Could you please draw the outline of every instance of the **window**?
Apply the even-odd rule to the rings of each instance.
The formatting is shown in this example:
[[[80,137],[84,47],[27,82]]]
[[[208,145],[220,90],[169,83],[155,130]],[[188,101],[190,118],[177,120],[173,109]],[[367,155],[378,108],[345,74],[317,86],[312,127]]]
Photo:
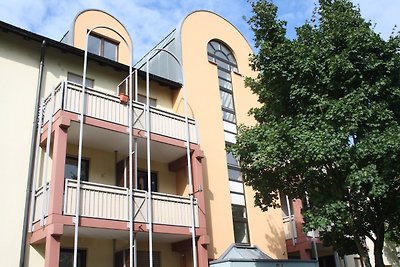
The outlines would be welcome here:
[[[76,157],[68,156],[66,157],[65,172],[65,179],[77,179],[78,167],[78,158]],[[88,181],[89,173],[89,160],[87,159],[82,159],[81,166],[81,181]]]
[[[145,104],[147,103],[147,101],[146,96],[139,94],[138,95],[138,102]],[[149,97],[149,103],[150,107],[156,107],[157,105],[157,99]]]
[[[138,183],[137,187],[138,189],[147,191],[148,189],[148,175],[147,171],[138,171],[137,174]],[[151,191],[156,192],[158,191],[158,184],[157,177],[157,173],[153,172],[151,172]]]
[[[232,206],[232,211],[233,221],[234,231],[235,243],[245,244],[249,244],[248,231],[248,225],[245,206],[233,205]]]
[[[88,52],[105,57],[106,58],[113,60],[117,60],[118,50],[118,43],[99,35],[91,34],[90,33],[88,40]]]
[[[59,267],[69,267],[73,266],[74,249],[67,249],[61,248],[60,253],[59,263]],[[78,249],[77,260],[77,266],[80,267],[86,267],[86,250]]]
[[[283,217],[288,217],[289,215],[289,209],[287,203],[286,195],[282,194],[280,194],[281,209],[283,214]],[[293,207],[293,200],[290,200],[289,198],[290,214],[292,215],[294,214]]]
[[[67,77],[67,81],[75,83],[81,85],[83,84],[83,77],[79,75],[68,72]],[[86,78],[86,87],[91,88],[95,87],[94,86],[94,79]]]

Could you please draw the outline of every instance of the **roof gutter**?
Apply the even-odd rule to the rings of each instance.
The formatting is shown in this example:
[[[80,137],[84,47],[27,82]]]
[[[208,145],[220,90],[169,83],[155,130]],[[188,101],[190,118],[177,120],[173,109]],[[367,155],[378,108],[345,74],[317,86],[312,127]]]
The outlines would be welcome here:
[[[42,40],[40,56],[39,65],[39,69],[37,85],[35,105],[34,110],[34,114],[31,137],[30,156],[28,171],[27,183],[26,190],[25,198],[24,219],[23,224],[21,245],[20,252],[20,256],[19,267],[24,267],[25,265],[26,244],[27,240],[29,219],[30,196],[32,193],[32,184],[35,158],[36,138],[38,126],[38,118],[40,102],[40,98],[42,90],[43,76],[43,71],[44,67],[46,44],[47,46],[46,40]]]

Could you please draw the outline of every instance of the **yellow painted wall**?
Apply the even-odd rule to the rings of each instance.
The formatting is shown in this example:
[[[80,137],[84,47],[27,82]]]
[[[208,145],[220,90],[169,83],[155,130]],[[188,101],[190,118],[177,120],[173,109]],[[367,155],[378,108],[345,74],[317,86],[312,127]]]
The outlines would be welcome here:
[[[45,264],[45,246],[44,244],[41,244],[37,245],[30,247],[30,253],[27,254],[26,261],[29,264],[26,266],[44,266]]]
[[[238,64],[239,74],[232,73],[233,83],[233,93],[238,124],[243,123],[249,125],[254,123],[254,119],[247,115],[248,110],[257,104],[257,99],[248,88],[244,88],[243,80],[245,76],[251,76],[255,75],[248,66],[248,55],[252,52],[250,47],[244,38],[232,25],[222,18],[212,13],[204,11],[191,13],[184,21],[181,30],[183,65],[185,69],[185,78],[188,91],[188,103],[199,125],[201,148],[204,152],[203,167],[207,213],[207,221],[208,233],[212,239],[209,248],[209,258],[218,258],[234,241],[229,187],[221,106],[216,65],[208,62],[207,51],[207,43],[213,39],[219,39],[228,45],[233,51]],[[263,213],[259,208],[254,207],[253,193],[250,188],[246,188],[246,200],[251,244],[256,245],[273,258],[286,258],[286,251],[282,220],[280,210]],[[180,103],[182,92],[175,97],[174,110],[181,112],[182,108]]]
[[[127,31],[121,23],[115,18],[109,14],[105,12],[97,10],[86,10],[79,14],[75,21],[73,26],[74,36],[74,46],[82,49],[83,50],[85,49],[86,39],[86,34],[88,30],[96,26],[102,25],[110,27],[117,31],[128,43],[132,46],[130,38]],[[129,51],[128,47],[120,36],[112,31],[107,29],[97,29],[94,31],[113,40],[119,42],[118,53],[118,61],[125,64],[129,64],[130,51]]]
[[[113,243],[112,239],[102,239],[86,238],[83,237],[79,238],[78,247],[80,249],[87,249],[87,267],[106,267],[113,266],[113,256],[114,258],[113,249]],[[61,239],[61,248],[68,248],[73,249],[74,245],[74,241],[73,237],[69,237],[63,236]]]
[[[0,62],[2,103],[0,106],[0,120],[2,124],[2,130],[0,142],[0,146],[2,150],[0,167],[2,175],[0,182],[0,187],[3,191],[0,195],[0,207],[1,221],[0,234],[1,238],[0,247],[0,252],[2,250],[1,265],[13,267],[18,266],[20,253],[24,212],[29,160],[29,153],[31,141],[31,132],[34,115],[34,103],[38,73],[38,69],[40,53],[40,44],[33,41],[27,41],[20,37],[0,31]]]
[[[67,53],[62,53],[57,49],[51,47],[46,50],[46,57],[44,79],[44,92],[43,96],[47,97],[56,86],[62,81],[66,81],[68,72],[81,76],[83,76],[83,58]],[[122,80],[126,78],[127,73],[120,71],[116,71],[110,67],[104,67],[93,61],[89,60],[87,67],[87,78],[94,79],[94,89],[106,93],[114,95],[118,95],[117,90],[117,86]]]
[[[115,185],[116,181],[115,176],[115,164],[114,153],[107,151],[85,147],[84,146],[82,156],[84,158],[89,159],[89,182],[100,183],[102,184]],[[67,155],[77,157],[78,153],[78,146],[71,144],[69,144],[67,148]]]
[[[171,243],[165,242],[155,242],[154,240],[153,245],[153,251],[157,251],[160,252],[161,262],[161,266],[164,267],[179,267],[180,265],[180,259],[181,255],[179,253],[172,251],[171,247]],[[140,241],[138,241],[137,246],[138,251],[148,251],[148,243],[147,236],[142,236]],[[129,249],[129,242],[118,240],[116,244],[116,250],[119,251]]]

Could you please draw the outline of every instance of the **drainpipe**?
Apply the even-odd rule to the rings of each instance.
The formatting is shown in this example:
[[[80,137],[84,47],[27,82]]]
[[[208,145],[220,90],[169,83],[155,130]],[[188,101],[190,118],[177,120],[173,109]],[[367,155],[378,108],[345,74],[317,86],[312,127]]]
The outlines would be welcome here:
[[[35,153],[34,153],[36,145],[38,145],[36,142],[36,134],[38,126],[38,115],[40,103],[41,90],[42,90],[43,73],[45,54],[46,42],[47,41],[43,40],[41,46],[41,51],[39,63],[39,69],[36,96],[34,112],[34,116],[32,128],[31,140],[30,153],[30,157],[28,169],[28,173],[26,190],[25,199],[24,220],[23,224],[21,244],[20,255],[19,267],[24,267],[25,265],[26,244],[27,236],[27,230],[29,223],[29,216],[30,196],[32,192],[32,184],[33,174],[35,159]]]

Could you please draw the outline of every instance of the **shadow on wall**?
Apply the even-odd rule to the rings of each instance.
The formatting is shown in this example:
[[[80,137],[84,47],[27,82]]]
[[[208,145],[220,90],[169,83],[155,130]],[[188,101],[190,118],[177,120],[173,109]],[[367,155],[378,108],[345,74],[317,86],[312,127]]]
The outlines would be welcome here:
[[[214,198],[214,196],[211,190],[209,190],[209,179],[207,169],[207,157],[202,158],[203,178],[203,186],[204,186],[203,190],[205,199],[205,203],[206,215],[211,213],[210,212],[211,202]],[[210,216],[206,216],[207,232],[210,237],[210,243],[208,249],[212,248],[213,249],[212,256],[216,255],[218,251],[216,249],[213,245],[213,239],[212,241],[213,231]],[[209,253],[208,257],[210,258],[210,250]]]
[[[393,267],[400,267],[400,250],[398,253],[396,249],[397,245],[392,242],[385,242],[384,249],[384,255],[386,255],[388,263]]]
[[[271,223],[272,219],[269,217],[273,217],[269,214],[267,215],[268,217],[266,222],[269,230],[269,233],[268,233],[264,235],[268,250],[269,251],[275,255],[279,259],[287,259],[287,253],[286,249],[285,236],[282,227],[282,231],[278,231],[276,225],[272,224]],[[283,253],[281,252],[284,251]]]

